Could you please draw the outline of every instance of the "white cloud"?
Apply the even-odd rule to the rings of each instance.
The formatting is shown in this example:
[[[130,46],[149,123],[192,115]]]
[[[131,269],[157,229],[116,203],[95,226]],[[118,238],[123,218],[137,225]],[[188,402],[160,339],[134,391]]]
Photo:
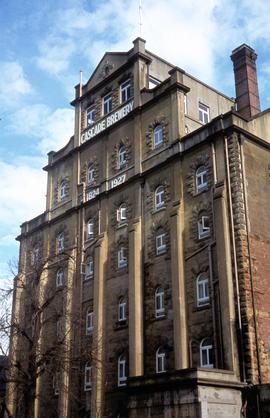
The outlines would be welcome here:
[[[18,62],[14,61],[6,62],[8,61],[2,61],[0,64],[0,71],[1,75],[0,80],[0,97],[2,109],[6,106],[11,107],[17,107],[18,103],[24,96],[29,94],[33,92],[32,86],[27,79],[24,73],[22,66]]]
[[[74,112],[72,109],[60,108],[53,111],[46,106],[41,104],[25,106],[12,114],[10,126],[11,131],[17,134],[24,135],[37,139],[37,146],[40,152],[43,154],[47,153],[52,150],[57,150],[67,144],[67,143],[74,131]]]

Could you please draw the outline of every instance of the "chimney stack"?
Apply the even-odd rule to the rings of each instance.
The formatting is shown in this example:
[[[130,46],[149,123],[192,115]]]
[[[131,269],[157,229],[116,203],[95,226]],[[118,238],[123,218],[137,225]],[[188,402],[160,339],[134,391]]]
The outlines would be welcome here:
[[[231,59],[232,59],[234,67],[235,84],[236,96],[237,110],[244,118],[251,118],[255,115],[260,112],[260,102],[258,88],[256,66],[257,55],[253,49],[245,44],[243,44],[232,51]]]

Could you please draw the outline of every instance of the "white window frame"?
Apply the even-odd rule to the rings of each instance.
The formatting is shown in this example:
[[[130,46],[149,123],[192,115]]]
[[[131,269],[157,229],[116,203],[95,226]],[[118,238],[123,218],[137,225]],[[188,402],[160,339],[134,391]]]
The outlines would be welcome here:
[[[165,187],[163,185],[159,185],[155,190],[155,209],[157,210],[165,207]]]
[[[91,335],[93,331],[94,327],[94,312],[89,308],[86,313],[86,335]]]
[[[124,321],[126,321],[127,317],[126,314],[127,304],[126,299],[122,297],[123,298],[120,298],[118,305],[118,320],[119,322]]]
[[[154,128],[153,135],[153,147],[156,148],[158,147],[164,142],[163,127],[161,124],[159,124]]]
[[[121,103],[123,103],[129,100],[131,96],[131,84],[130,80],[126,80],[125,82],[120,85],[120,91]]]
[[[165,295],[164,290],[162,287],[158,287],[155,292],[155,317],[157,318],[161,317],[165,315]]]
[[[122,203],[117,210],[117,219],[118,223],[124,223],[127,219],[126,211],[127,213],[127,207],[126,203]]]
[[[94,274],[94,261],[93,256],[89,256],[86,260],[85,269],[85,280],[89,280],[89,279],[93,278]]]
[[[202,124],[207,124],[210,120],[210,108],[206,105],[200,102],[199,103],[199,119]]]
[[[156,254],[158,255],[163,253],[166,252],[166,234],[167,233],[163,232],[156,235]]]
[[[53,385],[52,385],[53,387],[54,395],[59,395],[60,391],[60,372],[58,371],[57,370],[53,376]]]
[[[91,218],[87,223],[87,239],[93,239],[94,237],[94,222]]]
[[[64,272],[63,268],[59,268],[56,273],[56,287],[60,287],[63,286],[64,282]]]
[[[203,306],[208,305],[210,300],[209,291],[209,279],[207,275],[203,273],[198,276],[196,281],[197,299],[197,306],[199,307]]]
[[[58,253],[60,253],[64,251],[64,233],[62,232],[58,234],[57,239],[57,247]]]
[[[60,186],[60,199],[63,200],[68,196],[68,184],[67,180],[62,180]]]
[[[200,346],[200,367],[207,368],[213,368],[214,366],[214,364],[210,362],[210,358],[213,357],[213,346],[211,341],[209,338],[205,338],[201,341]],[[206,363],[204,360],[204,352],[206,356]]]
[[[106,95],[103,98],[103,115],[106,115],[112,111],[112,94],[110,93]]]
[[[203,239],[210,236],[210,220],[209,216],[201,216],[197,224],[198,226],[198,237],[199,239]]]
[[[126,247],[121,247],[118,249],[117,256],[118,264],[118,268],[122,268],[127,266],[127,258],[126,254],[127,250]]]
[[[118,357],[118,386],[126,386],[127,378],[127,365],[126,358],[124,354],[123,354]]]
[[[208,185],[207,174],[207,168],[203,165],[202,165],[198,167],[196,171],[196,188],[197,192],[199,192],[203,190],[205,190],[205,187],[206,189]]]
[[[166,372],[166,355],[165,351],[160,348],[162,347],[159,347],[156,352],[156,373],[162,373]]]
[[[126,165],[127,161],[127,156],[126,147],[124,144],[120,146],[118,152],[118,160],[119,168],[121,168]]]
[[[87,108],[86,113],[87,122],[87,126],[90,126],[94,124],[95,118],[95,114],[96,110],[94,106],[91,106]]]
[[[89,165],[88,167],[87,174],[87,179],[89,184],[92,184],[95,180],[95,167],[94,169],[93,165]]]
[[[89,366],[89,365],[87,362],[85,366],[84,381],[84,391],[91,391],[92,389],[92,366]]]

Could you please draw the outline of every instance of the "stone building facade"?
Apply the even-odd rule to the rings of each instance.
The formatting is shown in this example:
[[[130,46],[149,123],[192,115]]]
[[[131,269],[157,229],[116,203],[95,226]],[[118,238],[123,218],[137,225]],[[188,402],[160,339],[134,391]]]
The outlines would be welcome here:
[[[236,83],[236,99],[231,99],[145,49],[145,41],[138,37],[129,52],[106,53],[87,83],[76,86],[74,99],[75,117],[74,135],[63,149],[49,153],[46,169],[48,176],[46,212],[21,226],[20,268],[15,283],[13,311],[14,330],[11,339],[10,361],[13,379],[8,388],[8,406],[14,417],[26,416],[25,398],[28,393],[28,417],[161,417],[212,418],[269,417],[270,349],[270,311],[267,294],[270,281],[269,241],[270,173],[270,111],[260,112],[254,50],[244,44],[232,52]],[[19,374],[24,366],[30,375],[30,384],[25,388]]]

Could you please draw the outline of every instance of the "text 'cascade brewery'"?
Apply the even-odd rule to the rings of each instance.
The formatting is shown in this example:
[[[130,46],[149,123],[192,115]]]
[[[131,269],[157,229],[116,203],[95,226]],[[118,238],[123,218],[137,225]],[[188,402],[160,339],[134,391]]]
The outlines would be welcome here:
[[[91,139],[115,123],[123,118],[133,110],[134,106],[134,102],[132,99],[132,101],[113,113],[109,116],[100,122],[96,124],[81,135],[81,143],[83,143],[86,141]]]

